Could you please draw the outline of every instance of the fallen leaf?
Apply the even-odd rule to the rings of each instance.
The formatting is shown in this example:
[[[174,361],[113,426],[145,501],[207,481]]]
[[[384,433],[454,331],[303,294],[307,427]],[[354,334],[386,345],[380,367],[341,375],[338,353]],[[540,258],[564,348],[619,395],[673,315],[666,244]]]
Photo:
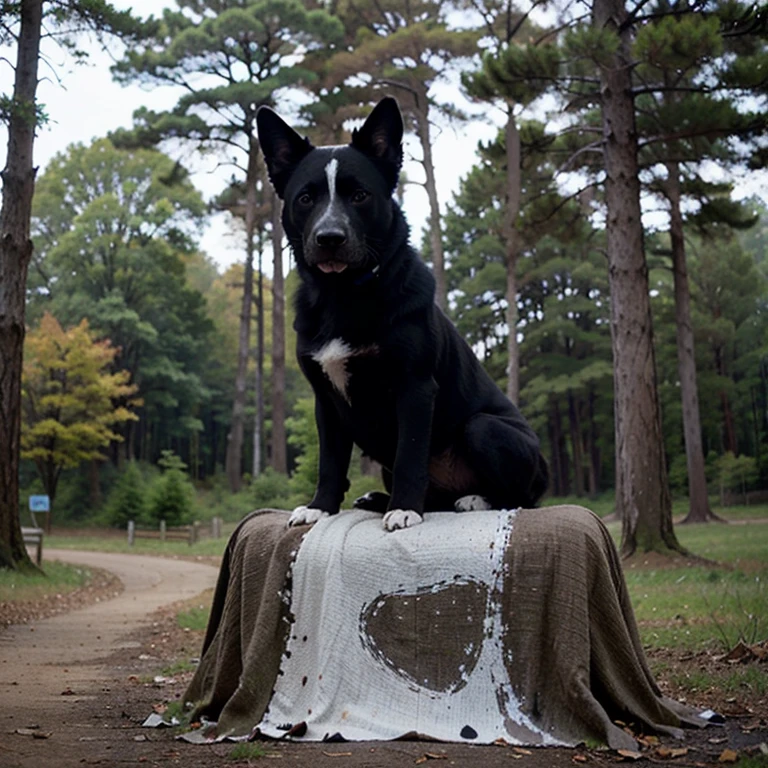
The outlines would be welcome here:
[[[329,752],[323,751],[322,754],[328,757],[341,757],[352,756],[352,752]]]
[[[722,763],[735,763],[738,759],[738,753],[734,750],[730,749],[726,749],[719,755],[718,761]]]
[[[725,743],[728,741],[728,737],[712,737],[708,739],[708,742],[714,745]]]
[[[656,754],[660,757],[666,759],[672,759],[683,756],[688,754],[688,748],[678,748],[660,747],[656,750]]]
[[[642,753],[636,751],[625,749],[619,749],[616,753],[620,756],[625,760],[630,761],[635,761],[643,758]]]
[[[572,757],[572,760],[575,762],[584,763],[588,762],[588,758],[586,755],[578,754],[577,754]]]
[[[513,747],[513,751],[518,754],[523,755],[533,755],[532,751],[519,747]]]
[[[166,712],[167,708],[167,705],[163,703],[157,703],[152,706],[153,711],[158,714],[162,714]]]

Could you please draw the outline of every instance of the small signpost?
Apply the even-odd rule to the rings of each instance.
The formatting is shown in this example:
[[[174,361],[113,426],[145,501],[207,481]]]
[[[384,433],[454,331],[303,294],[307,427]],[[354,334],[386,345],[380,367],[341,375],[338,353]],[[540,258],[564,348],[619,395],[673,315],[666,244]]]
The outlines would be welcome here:
[[[40,495],[30,495],[29,500],[29,507],[33,523],[37,528],[42,527],[36,522],[35,513],[46,513],[46,521],[45,530],[50,534],[50,497],[47,495]]]

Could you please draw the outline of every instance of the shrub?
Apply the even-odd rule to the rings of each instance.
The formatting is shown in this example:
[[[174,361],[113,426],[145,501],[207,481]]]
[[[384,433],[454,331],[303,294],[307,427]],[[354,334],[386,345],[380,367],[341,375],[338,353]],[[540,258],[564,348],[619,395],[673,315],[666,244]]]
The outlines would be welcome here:
[[[137,462],[130,461],[114,485],[108,497],[104,513],[106,524],[115,527],[126,527],[129,520],[142,521],[146,518],[148,508],[146,483]]]
[[[269,508],[285,509],[289,501],[292,495],[291,482],[287,476],[277,472],[269,466],[258,478],[252,481],[250,488],[250,497],[252,501],[252,509]]]
[[[194,505],[194,487],[185,472],[186,466],[172,451],[162,451],[162,458],[157,462],[163,469],[163,473],[154,483],[150,496],[149,515],[153,524],[158,524],[163,519],[168,526],[176,526],[191,522]]]

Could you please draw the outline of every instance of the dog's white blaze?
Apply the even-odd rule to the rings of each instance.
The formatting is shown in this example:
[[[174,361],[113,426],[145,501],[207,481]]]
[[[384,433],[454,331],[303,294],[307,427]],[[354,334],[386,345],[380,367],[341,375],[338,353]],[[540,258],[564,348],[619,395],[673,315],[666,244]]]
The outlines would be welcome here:
[[[336,203],[336,181],[338,170],[338,159],[333,156],[326,166],[325,171],[329,192],[329,201],[325,210],[316,223],[315,228],[318,228],[326,219],[331,217]]]
[[[329,208],[334,204],[336,195],[336,178],[338,170],[338,158],[333,157],[326,166],[325,171],[330,195]]]
[[[347,389],[349,381],[349,373],[347,369],[347,361],[354,352],[349,344],[340,338],[334,338],[311,356],[321,366],[324,372],[336,389],[348,400]]]

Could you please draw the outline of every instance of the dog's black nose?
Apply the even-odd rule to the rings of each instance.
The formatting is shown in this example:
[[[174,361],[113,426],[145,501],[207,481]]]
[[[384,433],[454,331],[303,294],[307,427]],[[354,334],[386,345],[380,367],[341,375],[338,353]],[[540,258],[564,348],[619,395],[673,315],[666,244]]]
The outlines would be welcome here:
[[[326,228],[316,232],[316,241],[317,245],[323,248],[333,249],[338,248],[344,244],[347,239],[346,234],[341,228]]]

